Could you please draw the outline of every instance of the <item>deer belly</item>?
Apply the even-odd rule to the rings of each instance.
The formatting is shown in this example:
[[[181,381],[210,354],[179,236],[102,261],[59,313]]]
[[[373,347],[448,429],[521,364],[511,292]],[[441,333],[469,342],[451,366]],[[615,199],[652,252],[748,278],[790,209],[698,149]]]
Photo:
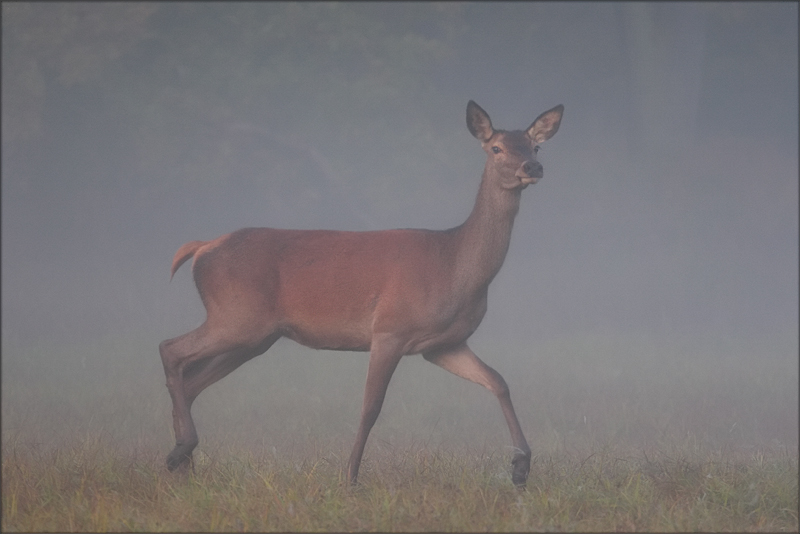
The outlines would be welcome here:
[[[294,300],[293,305],[285,306],[280,328],[284,335],[303,345],[316,349],[368,351],[371,343],[372,329],[372,315],[371,306],[365,306],[362,302],[357,305],[345,302],[341,299],[321,298],[310,300]]]
[[[316,322],[312,324],[292,324],[283,326],[281,330],[285,336],[305,346],[316,349],[359,351],[369,351],[371,342],[371,336],[369,332],[351,325],[334,324],[325,322]]]

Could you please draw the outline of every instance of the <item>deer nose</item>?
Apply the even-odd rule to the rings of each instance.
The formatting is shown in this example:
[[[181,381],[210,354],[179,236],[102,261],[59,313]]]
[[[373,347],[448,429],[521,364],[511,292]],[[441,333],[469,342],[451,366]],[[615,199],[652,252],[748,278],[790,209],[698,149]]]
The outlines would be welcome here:
[[[543,175],[543,166],[539,162],[535,161],[526,161],[521,165],[520,170],[517,174],[522,176],[519,177],[537,178],[541,178]]]

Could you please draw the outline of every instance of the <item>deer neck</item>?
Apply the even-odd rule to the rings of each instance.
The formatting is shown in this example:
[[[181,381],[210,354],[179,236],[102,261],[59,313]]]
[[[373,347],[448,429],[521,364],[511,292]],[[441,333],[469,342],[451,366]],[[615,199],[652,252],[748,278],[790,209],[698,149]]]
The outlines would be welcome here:
[[[468,218],[457,230],[457,248],[456,271],[454,278],[455,287],[471,291],[485,289],[501,268],[508,250],[514,220],[519,208],[521,188],[506,189],[498,185],[499,181],[493,168],[487,164],[482,177],[474,208]]]

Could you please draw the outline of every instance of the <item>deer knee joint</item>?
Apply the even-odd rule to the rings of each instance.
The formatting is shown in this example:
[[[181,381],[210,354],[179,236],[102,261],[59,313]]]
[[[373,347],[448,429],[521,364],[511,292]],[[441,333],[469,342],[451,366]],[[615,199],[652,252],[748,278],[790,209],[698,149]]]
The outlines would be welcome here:
[[[496,382],[491,386],[492,392],[499,398],[503,398],[510,397],[510,391],[508,386],[506,382],[501,375],[495,373]]]

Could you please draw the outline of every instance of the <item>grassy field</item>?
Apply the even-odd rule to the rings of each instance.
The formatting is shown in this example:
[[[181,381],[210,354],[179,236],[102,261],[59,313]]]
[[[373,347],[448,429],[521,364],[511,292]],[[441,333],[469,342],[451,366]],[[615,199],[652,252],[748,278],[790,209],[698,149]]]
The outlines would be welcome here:
[[[372,447],[360,486],[349,490],[341,483],[344,451],[301,450],[287,458],[235,447],[215,448],[213,456],[198,455],[194,475],[171,475],[163,467],[163,451],[149,450],[125,454],[103,438],[93,436],[67,447],[46,451],[20,442],[3,447],[3,531],[96,531],[119,530],[175,531],[356,531],[486,531],[577,530],[600,531],[797,531],[797,455],[789,452],[742,454],[675,452],[628,455],[604,448],[588,454],[548,453],[536,456],[527,492],[516,491],[507,477],[507,456],[484,451],[458,452],[431,447]]]
[[[2,531],[361,531],[540,531],[798,531],[797,363],[790,360],[697,358],[699,350],[598,337],[540,347],[531,361],[505,359],[503,349],[484,356],[505,375],[535,456],[526,492],[516,490],[509,479],[510,441],[496,401],[485,391],[413,357],[401,364],[389,390],[384,410],[369,440],[358,487],[343,485],[343,472],[358,420],[366,362],[365,355],[306,352],[282,343],[274,355],[255,361],[202,394],[193,409],[201,440],[192,474],[168,474],[163,461],[172,444],[170,408],[156,352],[150,344],[110,339],[85,347],[57,347],[62,360],[38,357],[56,348],[3,346]]]

